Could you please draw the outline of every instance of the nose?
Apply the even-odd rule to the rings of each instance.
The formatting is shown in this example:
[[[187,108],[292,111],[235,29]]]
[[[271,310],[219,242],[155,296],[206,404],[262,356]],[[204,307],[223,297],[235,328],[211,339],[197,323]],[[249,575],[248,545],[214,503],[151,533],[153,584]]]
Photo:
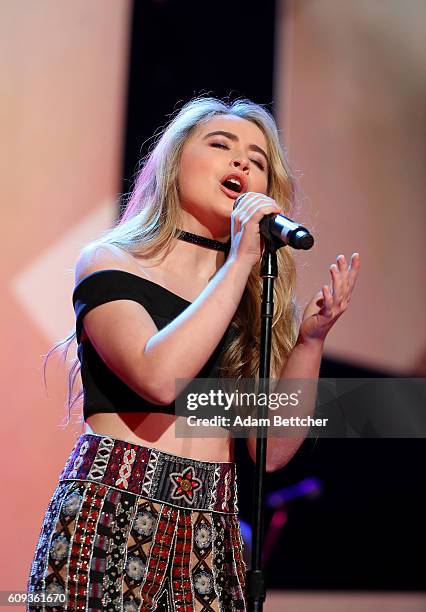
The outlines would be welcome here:
[[[240,171],[247,172],[249,171],[249,161],[245,156],[241,155],[236,157],[232,160],[232,166],[239,169]]]

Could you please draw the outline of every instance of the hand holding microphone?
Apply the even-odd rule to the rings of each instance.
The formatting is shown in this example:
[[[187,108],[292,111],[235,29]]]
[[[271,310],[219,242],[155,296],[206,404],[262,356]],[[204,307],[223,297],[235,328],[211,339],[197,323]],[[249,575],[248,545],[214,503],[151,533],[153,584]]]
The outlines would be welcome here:
[[[270,244],[276,249],[286,245],[296,249],[308,250],[313,246],[314,242],[313,237],[305,227],[293,221],[281,213],[278,213],[264,210],[261,217],[258,222],[260,231],[265,241]],[[240,195],[235,201],[234,206],[234,212],[238,207],[244,198],[247,211],[257,208],[268,206],[268,201],[272,205],[279,209],[273,200],[266,195],[249,192]],[[263,201],[263,206],[260,205],[260,197]]]

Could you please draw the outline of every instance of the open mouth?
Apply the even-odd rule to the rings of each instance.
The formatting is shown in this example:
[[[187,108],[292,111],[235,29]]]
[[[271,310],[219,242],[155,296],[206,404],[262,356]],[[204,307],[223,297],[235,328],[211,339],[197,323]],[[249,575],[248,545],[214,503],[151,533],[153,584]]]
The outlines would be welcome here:
[[[235,192],[236,194],[240,194],[243,188],[243,187],[239,179],[233,177],[231,178],[227,178],[222,184],[223,186],[231,191]]]

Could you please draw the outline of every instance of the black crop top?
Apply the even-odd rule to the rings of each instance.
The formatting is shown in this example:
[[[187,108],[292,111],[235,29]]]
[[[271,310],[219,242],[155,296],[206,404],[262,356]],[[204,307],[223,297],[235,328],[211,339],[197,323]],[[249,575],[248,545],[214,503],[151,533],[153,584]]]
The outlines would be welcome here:
[[[81,364],[81,374],[84,393],[83,413],[85,418],[96,413],[125,412],[157,412],[174,414],[174,402],[168,405],[159,405],[148,402],[130,388],[108,368],[93,346],[89,338],[81,339],[84,315],[97,306],[110,301],[122,299],[131,299],[143,305],[159,329],[163,328],[186,309],[192,303],[155,283],[123,270],[110,269],[97,271],[83,278],[74,289],[72,298],[76,316],[76,336],[78,344],[78,357]],[[197,378],[217,377],[219,364],[222,353],[231,339],[232,328],[230,326],[207,362],[197,375]]]

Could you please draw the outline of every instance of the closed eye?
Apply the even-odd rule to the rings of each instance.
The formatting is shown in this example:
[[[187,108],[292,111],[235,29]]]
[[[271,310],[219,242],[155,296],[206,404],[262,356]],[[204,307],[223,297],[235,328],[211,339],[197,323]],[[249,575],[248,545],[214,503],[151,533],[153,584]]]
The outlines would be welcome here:
[[[217,142],[213,142],[209,144],[211,145],[210,146],[227,150],[231,149],[230,148],[229,146],[223,143]],[[265,170],[263,163],[255,159],[250,159],[257,167],[263,171]]]
[[[226,149],[227,149],[231,148],[227,145],[222,143],[214,142],[210,144],[212,145],[210,146],[214,147]]]
[[[264,170],[264,166],[260,161],[253,159],[251,160],[249,161],[251,161],[257,165],[261,170]]]

